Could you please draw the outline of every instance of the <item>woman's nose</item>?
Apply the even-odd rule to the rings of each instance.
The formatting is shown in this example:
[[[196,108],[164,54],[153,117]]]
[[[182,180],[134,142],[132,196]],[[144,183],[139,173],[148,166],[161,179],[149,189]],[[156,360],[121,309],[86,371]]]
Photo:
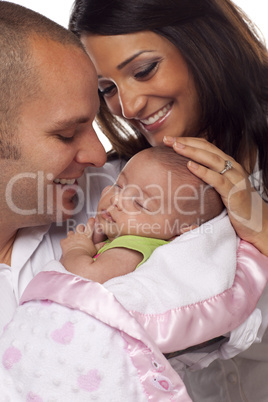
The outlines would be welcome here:
[[[146,101],[146,96],[145,96],[140,93],[129,88],[128,90],[126,89],[119,91],[119,100],[123,117],[127,119],[131,119],[138,118],[141,114],[142,110],[145,108],[147,100]]]

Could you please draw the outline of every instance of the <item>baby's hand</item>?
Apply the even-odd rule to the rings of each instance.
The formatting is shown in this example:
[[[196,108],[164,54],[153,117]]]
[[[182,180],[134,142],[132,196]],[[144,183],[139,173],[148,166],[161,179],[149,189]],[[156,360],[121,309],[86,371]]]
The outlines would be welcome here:
[[[96,215],[92,239],[95,245],[97,245],[99,242],[102,246],[104,243],[103,243],[107,238],[108,237],[104,234],[102,225],[100,224],[99,220],[98,215]],[[98,245],[97,248],[99,249]]]
[[[98,252],[92,240],[93,231],[95,222],[94,218],[90,218],[85,226],[81,224],[77,226],[75,232],[72,231],[68,232],[67,237],[60,242],[62,249],[62,256],[61,260],[62,262],[68,253],[72,252],[86,254],[92,257]]]

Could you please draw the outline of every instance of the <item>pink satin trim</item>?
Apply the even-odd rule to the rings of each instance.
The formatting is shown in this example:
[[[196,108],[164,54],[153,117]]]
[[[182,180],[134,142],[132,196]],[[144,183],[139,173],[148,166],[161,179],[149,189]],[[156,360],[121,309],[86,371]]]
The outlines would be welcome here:
[[[168,311],[166,313],[153,315],[143,314],[136,311],[131,311],[131,313],[153,339],[163,353],[172,352],[185,349],[191,346],[200,344],[206,341],[227,333],[242,324],[253,311],[267,283],[268,277],[268,258],[264,256],[253,246],[245,241],[241,241],[238,249],[237,258],[237,268],[234,282],[231,288],[207,300]]]
[[[182,402],[191,402],[185,387],[179,376],[173,369],[155,344],[133,316],[130,315],[111,293],[98,283],[87,281],[75,276],[52,271],[40,272],[30,283],[21,297],[20,305],[33,300],[49,300],[73,309],[79,310],[120,331],[121,335],[124,339],[126,343],[126,350],[129,354],[133,364],[137,369],[138,375],[148,401],[157,402],[175,401]]]
[[[253,246],[247,242],[241,241],[237,252],[237,268],[233,286],[222,293],[204,301],[168,311],[162,314],[149,315],[134,311],[129,312],[137,320],[158,346],[163,353],[167,353],[185,349],[190,346],[197,345],[233,330],[246,320],[255,308],[258,301],[267,283],[268,275],[268,258],[264,256]],[[61,284],[61,282],[54,272],[54,282],[48,284],[49,272],[43,272],[35,277],[23,295],[22,302],[33,299],[49,299],[65,305],[82,311],[87,305],[87,313],[98,318],[98,314],[106,305],[102,297],[107,292],[100,285],[85,281],[80,278],[68,275],[68,281]],[[125,322],[121,310],[118,314],[107,315],[106,320],[100,314],[100,319],[110,325],[123,330]],[[130,322],[128,322],[125,332],[132,336]],[[55,288],[56,299],[51,296],[51,286]],[[85,284],[82,293],[79,285],[81,281]],[[76,295],[78,288],[80,293],[78,300]],[[101,289],[100,294],[96,294],[97,288]],[[71,298],[70,290],[73,290]],[[110,294],[109,298],[115,298]],[[88,306],[92,307],[88,311]],[[122,326],[118,326],[120,322]]]

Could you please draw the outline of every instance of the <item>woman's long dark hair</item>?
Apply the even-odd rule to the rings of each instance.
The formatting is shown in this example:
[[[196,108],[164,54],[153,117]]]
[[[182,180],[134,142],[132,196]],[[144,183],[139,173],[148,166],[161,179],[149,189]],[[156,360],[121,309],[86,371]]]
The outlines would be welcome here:
[[[149,30],[165,37],[177,47],[185,59],[194,78],[202,109],[199,136],[206,134],[206,138],[243,165],[248,171],[252,172],[257,149],[259,157],[259,166],[263,174],[264,187],[268,195],[268,62],[267,51],[247,17],[229,0],[137,0],[133,1],[119,0],[75,0],[70,22],[70,28],[78,37],[83,33],[102,35],[117,35]],[[102,99],[98,122],[105,134],[110,138],[114,148],[119,154],[129,157],[141,149],[150,146],[138,131],[134,130],[134,136],[110,114]],[[245,166],[245,161],[249,161],[250,166]]]

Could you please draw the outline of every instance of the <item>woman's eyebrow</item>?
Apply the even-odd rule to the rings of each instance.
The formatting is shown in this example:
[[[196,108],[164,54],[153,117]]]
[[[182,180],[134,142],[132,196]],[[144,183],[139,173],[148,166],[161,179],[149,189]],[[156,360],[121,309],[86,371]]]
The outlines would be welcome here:
[[[153,52],[153,50],[145,50],[138,52],[126,60],[121,63],[117,66],[117,69],[120,70],[123,68],[132,61],[140,55],[144,53],[151,52]]]
[[[124,67],[140,55],[144,53],[150,53],[155,51],[153,50],[144,50],[139,52],[138,52],[126,60],[119,64],[116,68],[119,70],[123,69]],[[102,79],[103,77],[102,75],[98,75],[98,79]]]

